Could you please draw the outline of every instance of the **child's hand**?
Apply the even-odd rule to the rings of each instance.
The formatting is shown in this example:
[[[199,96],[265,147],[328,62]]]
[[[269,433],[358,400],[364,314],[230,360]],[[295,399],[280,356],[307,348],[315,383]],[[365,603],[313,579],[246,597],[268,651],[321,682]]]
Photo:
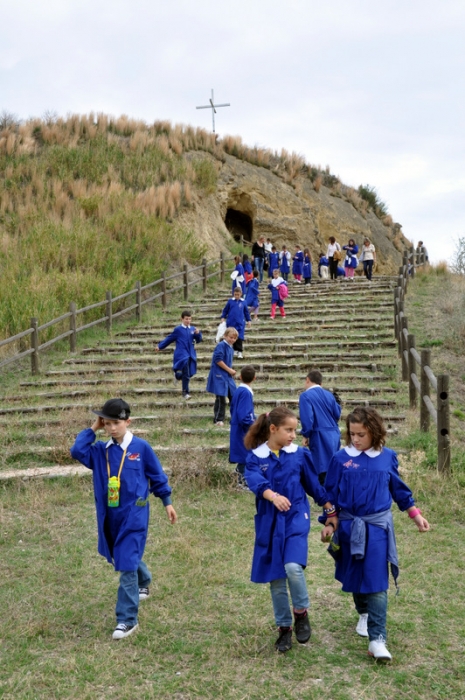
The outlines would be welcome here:
[[[99,430],[104,428],[104,422],[103,418],[99,416],[94,422],[91,427],[92,429],[95,433]]]
[[[172,505],[168,505],[164,508],[166,508],[166,512],[169,520],[171,524],[174,524],[177,520],[177,515],[175,510]]]
[[[290,509],[291,505],[290,501],[284,496],[280,495],[278,495],[273,499],[273,503],[279,511],[283,512],[287,512]]]
[[[419,514],[415,516],[414,521],[417,526],[417,527],[420,532],[424,532],[429,531],[430,527],[430,526],[427,520],[420,514]]]
[[[331,537],[334,532],[334,528],[330,525],[327,525],[322,529],[321,534],[321,542],[326,543],[330,541]]]

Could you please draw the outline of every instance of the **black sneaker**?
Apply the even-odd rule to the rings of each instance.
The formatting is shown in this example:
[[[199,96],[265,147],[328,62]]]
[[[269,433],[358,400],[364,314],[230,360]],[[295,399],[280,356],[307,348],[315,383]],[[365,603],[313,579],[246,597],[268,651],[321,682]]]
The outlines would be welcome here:
[[[132,625],[128,625],[125,623],[119,623],[116,627],[113,633],[112,638],[116,640],[122,639],[132,634],[137,628],[139,624]]]
[[[149,588],[147,587],[139,587],[139,601],[144,600],[149,597]]]
[[[311,628],[310,623],[308,617],[307,610],[305,613],[299,614],[294,614],[295,620],[294,628],[297,641],[301,644],[305,644],[310,638],[311,634]]]
[[[292,646],[292,627],[279,627],[279,634],[278,638],[275,643],[275,647],[278,652],[284,653],[290,650]]]

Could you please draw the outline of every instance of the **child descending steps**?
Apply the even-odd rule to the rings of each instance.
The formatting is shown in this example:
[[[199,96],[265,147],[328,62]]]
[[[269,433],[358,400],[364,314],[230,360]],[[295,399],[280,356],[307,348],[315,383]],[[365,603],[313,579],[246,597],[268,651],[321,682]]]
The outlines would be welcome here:
[[[360,636],[369,638],[368,654],[378,660],[390,661],[391,655],[386,646],[387,591],[389,583],[389,563],[395,583],[398,575],[397,555],[391,507],[392,501],[396,502],[400,510],[408,513],[420,532],[429,531],[429,524],[416,506],[411,490],[400,478],[396,453],[384,446],[386,434],[382,419],[375,409],[356,407],[346,418],[346,447],[337,452],[330,461],[325,482],[328,498],[335,507],[334,512],[326,510],[322,520],[326,523],[320,536],[324,542],[333,536],[329,549],[336,561],[335,578],[342,583],[342,590],[351,593],[359,616],[356,631]],[[327,524],[326,517],[337,515],[337,523]]]
[[[271,292],[271,318],[274,319],[276,314],[276,307],[278,307],[283,318],[286,316],[284,308],[284,301],[283,299],[287,297],[287,285],[283,278],[279,274],[279,270],[273,270],[273,278],[271,282],[268,286]],[[280,290],[281,285],[286,290]]]
[[[175,384],[181,379],[182,385],[182,395],[186,400],[190,399],[189,386],[189,379],[196,374],[197,366],[196,344],[202,342],[202,335],[200,330],[191,325],[192,312],[187,309],[182,311],[181,316],[181,324],[174,328],[172,332],[154,347],[157,352],[162,350],[174,342],[175,346],[173,357],[173,371],[175,375]]]
[[[236,468],[238,487],[247,490],[248,488],[244,478],[245,466],[247,451],[244,444],[244,438],[248,430],[255,420],[252,384],[255,379],[256,373],[255,369],[252,365],[247,365],[242,368],[240,373],[241,383],[233,395],[231,402],[230,450],[229,457],[229,461],[236,464]]]
[[[249,313],[252,314],[253,312],[253,321],[258,321],[258,312],[260,303],[259,300],[260,291],[259,290],[259,274],[258,270],[254,270],[252,280],[248,283],[247,288],[245,300],[246,305],[249,309]]]
[[[225,321],[227,326],[235,328],[239,334],[234,344],[234,352],[241,360],[243,357],[243,344],[246,324],[249,329],[252,321],[250,315],[246,302],[242,297],[242,292],[241,288],[237,287],[233,289],[233,298],[229,299],[222,312],[221,317],[221,322]]]
[[[231,274],[232,282],[232,290],[231,294],[233,295],[236,287],[240,287],[241,291],[241,296],[245,295],[246,285],[244,273],[244,268],[242,264],[241,258],[240,254],[234,257],[235,267]]]
[[[211,365],[206,387],[207,392],[215,394],[214,415],[214,424],[220,427],[224,425],[226,406],[226,397],[231,401],[236,389],[236,385],[234,379],[236,372],[232,367],[234,354],[233,346],[237,339],[238,333],[235,328],[231,327],[225,329],[223,338],[216,346],[212,358]]]
[[[312,634],[308,617],[309,599],[304,571],[307,565],[310,522],[310,511],[307,494],[327,510],[333,509],[325,490],[320,484],[309,451],[294,444],[298,418],[286,407],[279,406],[267,414],[261,414],[249,430],[244,440],[245,447],[251,451],[247,454],[245,476],[248,487],[256,495],[255,538],[251,577],[254,583],[269,583],[275,619],[279,632],[275,647],[282,654],[291,649],[293,617],[289,603],[288,586],[293,607],[296,639],[300,644],[306,643]]]
[[[304,259],[304,255],[299,245],[297,245],[295,253],[293,257],[292,273],[296,282],[300,284],[302,281],[303,269]]]
[[[287,283],[288,277],[290,270],[290,265],[291,255],[286,246],[282,245],[282,250],[279,255],[280,271],[283,278]]]
[[[273,277],[273,272],[275,269],[279,269],[279,255],[280,255],[277,251],[275,246],[272,246],[272,249],[269,255],[268,277],[271,278]]]
[[[308,248],[304,248],[304,253],[303,274],[304,282],[306,285],[311,283],[312,273],[312,259],[311,254]]]

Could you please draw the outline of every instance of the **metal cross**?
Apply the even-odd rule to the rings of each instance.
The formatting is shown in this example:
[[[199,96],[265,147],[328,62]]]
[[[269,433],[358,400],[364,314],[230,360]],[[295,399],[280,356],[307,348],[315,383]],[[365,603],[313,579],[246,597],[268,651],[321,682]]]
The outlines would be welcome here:
[[[212,88],[211,93],[211,97],[209,101],[210,103],[209,105],[201,106],[196,107],[196,109],[211,109],[212,111],[212,117],[213,133],[215,133],[215,118],[214,116],[216,112],[216,108],[225,107],[231,106],[230,105],[230,103],[218,104],[214,105],[214,92]]]

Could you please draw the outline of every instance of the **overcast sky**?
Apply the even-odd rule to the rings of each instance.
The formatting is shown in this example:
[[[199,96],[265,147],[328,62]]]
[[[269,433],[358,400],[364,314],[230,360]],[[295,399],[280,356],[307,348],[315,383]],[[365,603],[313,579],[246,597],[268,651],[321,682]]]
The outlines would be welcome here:
[[[59,114],[101,112],[117,116],[124,114],[150,122],[158,118],[212,129],[211,111],[195,108],[207,104],[213,87],[216,103],[231,103],[216,114],[216,133],[239,135],[247,145],[296,151],[312,164],[327,166],[348,185],[373,185],[406,236],[415,242],[422,238],[433,260],[450,259],[458,238],[465,236],[465,0],[233,0],[9,0],[3,0],[0,33],[0,108],[25,119],[52,110]]]

